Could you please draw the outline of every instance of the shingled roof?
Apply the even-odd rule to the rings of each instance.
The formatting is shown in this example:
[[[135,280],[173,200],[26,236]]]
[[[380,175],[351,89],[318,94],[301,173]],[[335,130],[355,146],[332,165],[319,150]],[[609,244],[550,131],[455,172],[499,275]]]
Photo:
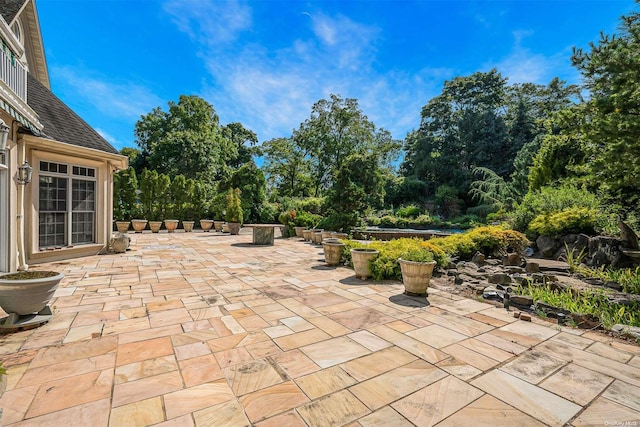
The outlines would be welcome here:
[[[18,12],[26,1],[27,0],[0,0],[0,13],[7,23],[9,24],[13,21],[16,16]]]
[[[83,147],[90,148],[114,154],[119,154],[117,150],[110,144],[89,125],[35,78],[28,72],[27,89],[27,97],[29,106],[38,114],[40,121],[44,126],[42,132],[48,137],[57,141]]]

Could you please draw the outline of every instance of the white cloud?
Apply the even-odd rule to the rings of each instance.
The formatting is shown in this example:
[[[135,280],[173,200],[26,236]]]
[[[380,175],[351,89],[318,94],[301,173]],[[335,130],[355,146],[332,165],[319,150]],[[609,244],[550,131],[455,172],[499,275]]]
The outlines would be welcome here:
[[[290,135],[293,129],[309,117],[313,104],[322,98],[327,99],[332,92],[346,98],[357,98],[363,111],[378,126],[389,130],[395,138],[402,138],[420,122],[420,108],[441,90],[435,84],[444,75],[451,76],[451,70],[426,68],[415,75],[390,71],[379,73],[371,65],[375,59],[381,31],[377,26],[356,22],[342,15],[330,16],[318,11],[301,13],[301,18],[309,31],[292,32],[290,39],[276,48],[265,45],[242,42],[240,32],[248,28],[237,25],[232,33],[238,40],[221,45],[192,35],[210,77],[203,87],[201,95],[214,105],[223,123],[239,121],[256,132],[261,140]],[[181,19],[189,21],[189,27],[176,18],[176,26],[191,35],[191,28],[203,28],[210,21],[206,14],[191,12]],[[251,15],[247,7],[233,3],[242,16]],[[171,0],[169,9],[178,8],[179,0]]]
[[[483,65],[483,69],[497,68],[502,75],[509,78],[509,84],[530,82],[538,84],[547,84],[553,77],[558,76],[558,69],[565,70],[567,65],[567,59],[571,53],[569,47],[549,56],[534,52],[527,48],[522,46],[522,43],[525,38],[533,35],[533,31],[523,30],[517,30],[512,33],[514,40],[514,44],[508,55],[496,62],[488,62]],[[566,78],[564,75],[559,77]]]
[[[99,128],[95,128],[95,131],[106,140],[111,144],[114,146],[118,146],[122,145],[122,143],[105,131]]]
[[[60,67],[54,67],[52,70],[65,86],[78,94],[80,98],[89,103],[103,114],[116,118],[132,119],[137,120],[141,116],[162,103],[159,97],[150,92],[148,88],[128,82],[124,83],[113,82],[104,76],[90,76],[78,68]]]
[[[241,32],[250,28],[252,24],[251,8],[235,0],[222,1],[182,0],[168,0],[163,6],[165,12],[169,15],[180,31],[186,33],[194,40],[204,45],[209,45],[213,46],[219,43],[234,41]]]

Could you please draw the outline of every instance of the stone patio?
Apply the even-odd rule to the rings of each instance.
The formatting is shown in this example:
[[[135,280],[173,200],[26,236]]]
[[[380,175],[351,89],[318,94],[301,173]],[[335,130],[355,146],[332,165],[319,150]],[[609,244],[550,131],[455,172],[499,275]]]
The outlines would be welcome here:
[[[502,308],[432,289],[427,301],[403,296],[401,283],[357,280],[349,267],[324,267],[322,249],[294,238],[276,240],[274,246],[251,246],[251,230],[244,229],[238,237],[216,233],[132,234],[131,250],[123,254],[103,255],[31,267],[61,271],[66,275],[52,303],[55,314],[50,323],[39,328],[0,336],[0,358],[8,369],[9,387],[0,400],[4,426],[295,426],[550,426],[640,425],[640,347],[598,333],[557,326],[535,318],[532,323],[518,320]]]

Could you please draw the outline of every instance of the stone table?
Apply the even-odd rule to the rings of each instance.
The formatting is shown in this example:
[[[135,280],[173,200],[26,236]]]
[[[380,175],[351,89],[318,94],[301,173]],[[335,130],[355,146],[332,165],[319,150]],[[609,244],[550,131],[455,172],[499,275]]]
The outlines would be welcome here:
[[[274,245],[274,231],[276,227],[284,227],[280,224],[244,224],[244,227],[251,227],[253,230],[253,239],[252,243],[256,245]]]

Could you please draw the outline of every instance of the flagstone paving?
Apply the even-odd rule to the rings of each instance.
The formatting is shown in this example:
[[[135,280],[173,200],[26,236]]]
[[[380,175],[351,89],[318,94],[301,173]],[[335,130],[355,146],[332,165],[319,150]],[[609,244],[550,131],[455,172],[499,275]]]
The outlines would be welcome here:
[[[35,329],[0,335],[0,357],[8,371],[8,386],[0,401],[3,426],[231,426],[468,426],[549,426],[640,425],[640,347],[599,333],[562,327],[534,318],[532,322],[521,321],[502,308],[437,290],[438,278],[427,299],[404,297],[401,282],[359,280],[348,267],[326,267],[321,248],[296,238],[276,240],[274,246],[251,246],[251,230],[243,230],[238,237],[216,233],[131,234],[131,249],[124,254],[106,254],[31,267],[60,271],[66,274],[51,304],[55,314],[48,324]]]

